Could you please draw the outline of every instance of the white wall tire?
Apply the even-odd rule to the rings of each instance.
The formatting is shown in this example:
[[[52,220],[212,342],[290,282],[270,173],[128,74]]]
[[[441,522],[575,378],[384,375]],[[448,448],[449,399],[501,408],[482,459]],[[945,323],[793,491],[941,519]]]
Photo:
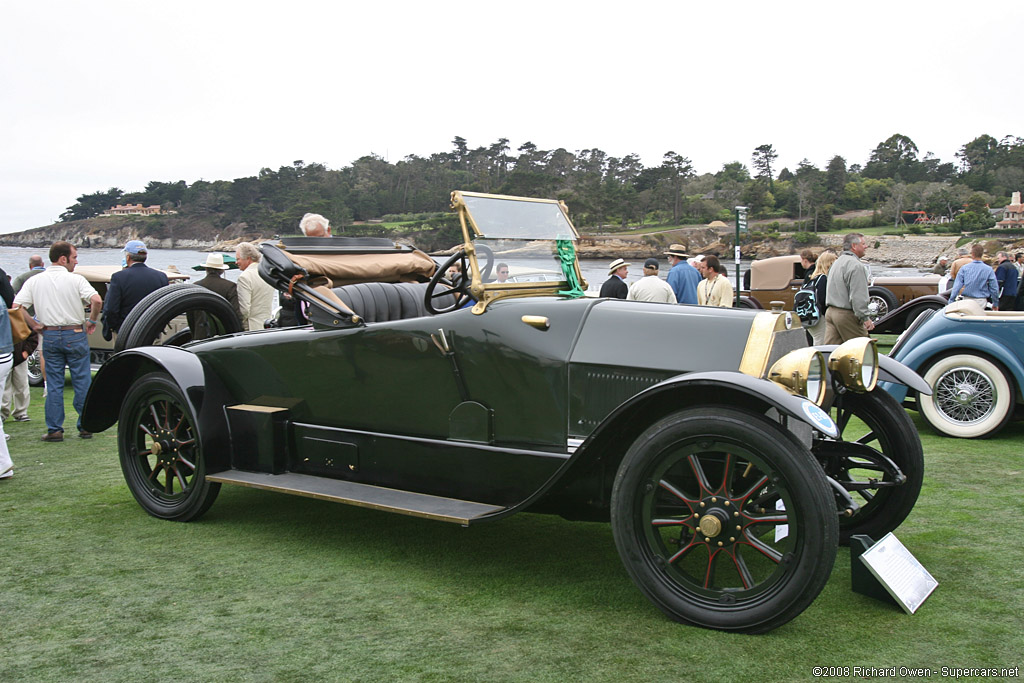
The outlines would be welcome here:
[[[960,438],[985,438],[993,435],[1003,428],[1012,416],[1015,400],[1014,392],[1003,368],[983,356],[971,354],[956,354],[941,358],[930,366],[923,378],[932,388],[932,396],[919,396],[919,411],[932,428],[942,434]]]

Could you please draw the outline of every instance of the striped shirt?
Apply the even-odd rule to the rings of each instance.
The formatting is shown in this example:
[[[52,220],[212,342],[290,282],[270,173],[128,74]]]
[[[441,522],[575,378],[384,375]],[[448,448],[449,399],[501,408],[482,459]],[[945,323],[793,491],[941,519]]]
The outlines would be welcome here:
[[[981,260],[975,260],[960,268],[956,275],[951,294],[953,298],[960,295],[966,298],[989,299],[994,307],[998,307],[999,290],[993,269]]]

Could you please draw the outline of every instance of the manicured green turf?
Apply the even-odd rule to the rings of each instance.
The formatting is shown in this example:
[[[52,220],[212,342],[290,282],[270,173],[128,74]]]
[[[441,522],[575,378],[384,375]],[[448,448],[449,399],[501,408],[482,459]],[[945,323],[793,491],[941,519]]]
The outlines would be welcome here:
[[[312,680],[527,681],[754,681],[811,680],[813,666],[1014,666],[1024,664],[1024,551],[1019,540],[1023,524],[1024,423],[1016,423],[992,441],[939,439],[921,423],[927,466],[921,500],[896,534],[940,582],[938,589],[915,615],[851,592],[849,551],[841,548],[831,579],[816,603],[793,622],[764,636],[733,635],[682,626],[666,619],[633,586],[617,558],[609,526],[526,513],[469,529],[307,499],[227,486],[205,518],[188,524],[161,521],[144,514],[121,479],[113,430],[84,442],[73,435],[61,445],[38,442],[44,430],[40,390],[33,390],[32,423],[8,423],[16,476],[0,483],[0,681],[308,681]]]

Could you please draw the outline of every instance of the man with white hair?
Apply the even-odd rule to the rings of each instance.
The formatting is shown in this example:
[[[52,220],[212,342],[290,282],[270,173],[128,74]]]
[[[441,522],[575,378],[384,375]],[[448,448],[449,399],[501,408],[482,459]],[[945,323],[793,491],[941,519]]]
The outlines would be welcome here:
[[[867,272],[860,259],[864,256],[867,247],[864,235],[859,233],[847,233],[844,237],[842,253],[828,273],[826,287],[825,344],[840,344],[851,339],[866,336],[875,327],[869,315],[868,304],[869,298]]]
[[[310,237],[331,237],[330,233],[329,220],[319,214],[306,213],[300,221],[300,229],[305,236]]]
[[[238,306],[244,330],[264,330],[264,321],[272,317],[275,290],[259,276],[258,267],[261,255],[256,246],[248,242],[242,242],[237,245],[235,255],[236,263],[241,271],[237,281]]]

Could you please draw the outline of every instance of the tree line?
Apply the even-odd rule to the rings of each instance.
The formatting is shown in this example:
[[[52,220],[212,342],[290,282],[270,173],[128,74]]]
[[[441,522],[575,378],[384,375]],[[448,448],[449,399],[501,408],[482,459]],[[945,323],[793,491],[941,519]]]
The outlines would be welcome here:
[[[835,155],[822,170],[804,158],[795,168],[776,169],[777,151],[770,143],[753,149],[749,166],[739,161],[727,162],[718,172],[697,174],[689,158],[672,150],[665,153],[659,166],[644,166],[636,153],[614,158],[599,149],[543,150],[527,141],[513,151],[505,137],[488,146],[471,148],[463,137],[454,137],[451,150],[425,156],[410,155],[394,163],[371,153],[338,170],[299,160],[275,170],[263,167],[257,175],[232,180],[149,182],[142,192],[124,192],[117,187],[81,196],[59,217],[63,221],[91,218],[119,203],[157,204],[185,215],[211,216],[218,225],[245,222],[252,230],[292,234],[304,212],[325,214],[341,232],[366,232],[355,223],[375,219],[387,221],[419,220],[448,210],[448,195],[452,189],[562,199],[567,203],[577,226],[584,230],[645,225],[677,225],[731,219],[734,205],[748,205],[752,219],[793,218],[814,230],[830,229],[833,215],[852,210],[872,210],[872,224],[899,223],[904,211],[925,211],[929,216],[950,221],[950,229],[988,228],[993,222],[986,208],[1006,205],[1012,191],[1024,189],[1024,138],[980,136],[961,146],[954,162],[944,162],[929,153],[922,155],[911,138],[897,133],[877,145],[862,166]]]

